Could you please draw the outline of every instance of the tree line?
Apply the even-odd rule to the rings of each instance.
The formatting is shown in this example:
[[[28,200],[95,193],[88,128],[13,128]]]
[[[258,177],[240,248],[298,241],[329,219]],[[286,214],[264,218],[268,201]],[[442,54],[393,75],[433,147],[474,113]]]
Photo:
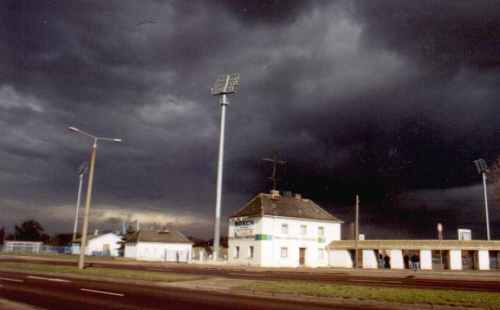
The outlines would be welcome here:
[[[33,219],[23,221],[23,222],[14,226],[14,233],[7,233],[5,227],[0,228],[0,244],[4,244],[4,240],[35,241],[41,241],[47,244],[57,246],[62,246],[67,244],[72,241],[72,234],[68,234],[62,233],[51,236],[45,232],[45,230],[41,224],[37,221]]]

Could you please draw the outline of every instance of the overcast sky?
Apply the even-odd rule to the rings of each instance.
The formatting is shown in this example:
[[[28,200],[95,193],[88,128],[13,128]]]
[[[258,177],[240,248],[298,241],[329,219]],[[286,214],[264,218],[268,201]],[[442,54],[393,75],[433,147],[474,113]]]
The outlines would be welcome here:
[[[455,237],[457,228],[473,228],[473,238],[485,237],[481,181],[471,161],[481,156],[491,164],[500,153],[500,2],[494,1],[170,1],[93,1],[5,0],[0,8],[0,224],[12,229],[13,224],[29,218],[38,219],[49,232],[71,232],[78,184],[76,168],[89,157],[90,141],[64,129],[71,125],[99,135],[124,138],[124,144],[101,143],[98,147],[91,228],[119,228],[119,218],[174,224],[185,233],[207,238],[212,236],[220,107],[209,91],[219,73],[241,72],[241,91],[230,99],[227,122],[223,207],[224,219],[257,193],[270,190],[270,165],[260,160],[276,150],[287,164],[280,172],[279,189],[302,193],[346,222],[352,222],[354,194],[361,195],[361,230],[370,238],[434,238],[436,222],[443,221],[448,238]],[[500,209],[493,201],[490,210],[493,237],[500,238]]]

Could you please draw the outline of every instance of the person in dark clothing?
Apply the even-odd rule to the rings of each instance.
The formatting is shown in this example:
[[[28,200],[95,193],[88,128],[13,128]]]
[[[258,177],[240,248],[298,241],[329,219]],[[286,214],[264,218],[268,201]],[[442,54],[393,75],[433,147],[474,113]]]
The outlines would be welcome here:
[[[378,256],[377,262],[378,264],[378,268],[384,268],[384,262],[383,255],[379,253]]]
[[[390,258],[387,254],[385,257],[384,255],[384,266],[386,269],[390,269]]]
[[[415,271],[417,270],[418,264],[419,259],[418,259],[417,255],[413,254],[410,259],[411,260],[412,270]]]

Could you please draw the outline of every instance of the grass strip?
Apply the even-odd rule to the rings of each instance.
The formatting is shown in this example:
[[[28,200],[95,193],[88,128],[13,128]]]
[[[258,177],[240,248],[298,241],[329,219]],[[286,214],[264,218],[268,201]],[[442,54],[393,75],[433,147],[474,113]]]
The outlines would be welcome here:
[[[36,273],[67,274],[96,277],[109,278],[118,278],[134,280],[138,280],[160,282],[170,282],[192,280],[205,278],[199,276],[167,272],[145,271],[118,269],[91,267],[81,270],[74,266],[65,266],[23,263],[0,262],[0,270],[4,270],[27,273]]]
[[[489,309],[500,309],[500,293],[461,291],[454,290],[432,289],[392,288],[331,284],[317,283],[302,281],[259,281],[242,286],[239,288],[269,293],[277,293],[299,295],[340,298],[349,298],[365,300],[374,300],[378,301],[411,304],[415,303],[420,304],[444,305],[477,306]]]

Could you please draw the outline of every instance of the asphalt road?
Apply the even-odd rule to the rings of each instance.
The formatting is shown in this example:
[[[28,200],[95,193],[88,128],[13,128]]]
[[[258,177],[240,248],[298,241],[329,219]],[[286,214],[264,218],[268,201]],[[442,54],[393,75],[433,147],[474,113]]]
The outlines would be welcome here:
[[[83,309],[207,309],[280,309],[286,310],[321,309],[366,309],[366,305],[362,307],[345,305],[326,305],[321,303],[292,301],[232,295],[217,293],[186,290],[168,287],[160,287],[91,281],[61,277],[46,277],[10,272],[0,272],[0,297],[46,309],[70,309],[74,310]]]
[[[269,280],[300,280],[357,285],[388,287],[424,288],[441,289],[447,289],[473,291],[479,291],[500,292],[500,279],[488,280],[461,279],[441,277],[420,277],[418,273],[395,276],[390,274],[382,274],[375,276],[365,276],[341,271],[324,273],[315,271],[309,272],[303,272],[280,270],[267,270],[264,272],[256,270],[241,268],[210,267],[206,266],[202,267],[185,264],[166,264],[160,267],[149,266],[145,265],[116,262],[95,262],[87,264],[93,267],[165,272],[171,272],[223,277],[238,279]],[[52,261],[48,259],[36,260],[37,261],[21,258],[1,258],[0,261],[40,263],[55,265],[68,265],[75,266],[76,263],[67,261]]]

